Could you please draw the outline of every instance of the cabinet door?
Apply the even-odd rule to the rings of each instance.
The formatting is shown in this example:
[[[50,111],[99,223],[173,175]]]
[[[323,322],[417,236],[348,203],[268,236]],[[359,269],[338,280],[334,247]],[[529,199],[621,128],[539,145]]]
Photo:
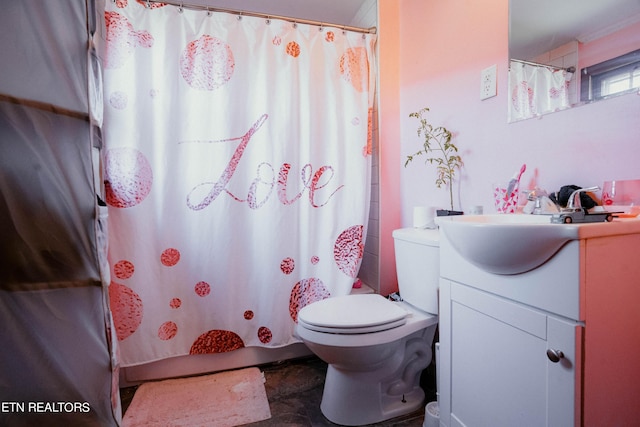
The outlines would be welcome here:
[[[441,322],[450,322],[446,338],[441,336],[441,357],[444,346],[451,345],[444,354],[449,354],[450,363],[442,366],[450,372],[442,372],[441,381],[448,381],[449,399],[443,408],[450,408],[450,426],[574,426],[575,371],[574,366],[576,324],[550,317],[542,312],[508,300],[456,284],[451,284],[448,319],[441,318]],[[556,364],[546,354],[552,343],[552,350],[563,353]]]
[[[549,316],[547,320],[547,350],[562,351],[562,357],[557,363],[550,360],[547,363],[548,403],[548,411],[547,426],[577,426],[582,425],[582,400],[581,396],[582,378],[582,347],[584,328],[581,324]],[[573,409],[573,413],[569,413],[568,409]]]

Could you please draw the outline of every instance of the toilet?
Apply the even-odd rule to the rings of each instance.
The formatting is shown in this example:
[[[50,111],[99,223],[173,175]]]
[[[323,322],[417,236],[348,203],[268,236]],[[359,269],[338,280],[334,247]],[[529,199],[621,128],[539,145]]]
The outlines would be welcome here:
[[[357,294],[329,298],[309,304],[299,311],[296,333],[313,353],[328,364],[321,406],[321,410],[326,418],[336,424],[354,426],[375,423],[413,412],[425,404],[425,395],[419,383],[422,371],[430,364],[432,357],[432,345],[438,321],[439,239],[438,230],[407,228],[393,231],[400,301],[393,301],[377,294]]]

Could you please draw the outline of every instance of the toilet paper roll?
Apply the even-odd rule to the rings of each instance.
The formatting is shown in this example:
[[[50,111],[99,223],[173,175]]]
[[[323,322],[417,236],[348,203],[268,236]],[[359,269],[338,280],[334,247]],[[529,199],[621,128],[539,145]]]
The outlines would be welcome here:
[[[426,405],[425,410],[425,419],[423,425],[425,427],[439,427],[439,407],[438,402],[434,401],[435,402],[430,402]]]
[[[473,215],[482,215],[483,213],[483,206],[479,205],[478,205],[471,207],[470,214]]]
[[[435,207],[414,207],[413,214],[413,228],[435,228],[435,223],[434,221],[436,209]]]

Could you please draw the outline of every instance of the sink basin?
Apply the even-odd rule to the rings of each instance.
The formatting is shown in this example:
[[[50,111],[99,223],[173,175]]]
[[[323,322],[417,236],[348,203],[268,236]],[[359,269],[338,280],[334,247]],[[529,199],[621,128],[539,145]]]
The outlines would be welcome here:
[[[437,217],[436,222],[455,250],[469,262],[490,273],[507,275],[527,272],[539,266],[548,260],[569,240],[597,238],[609,236],[640,233],[640,218],[616,218],[611,222],[560,224],[551,223],[551,215],[505,214],[490,214],[488,215],[466,215],[443,217]]]
[[[496,214],[494,215],[466,215],[438,218],[438,224],[455,250],[469,262],[490,273],[505,275],[523,273],[531,270],[546,262],[568,241],[580,238],[580,225],[551,224],[549,215]]]

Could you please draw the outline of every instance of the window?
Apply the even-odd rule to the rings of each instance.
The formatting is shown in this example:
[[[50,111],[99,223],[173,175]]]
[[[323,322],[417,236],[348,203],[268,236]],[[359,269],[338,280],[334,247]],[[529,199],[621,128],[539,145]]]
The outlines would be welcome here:
[[[612,59],[583,69],[581,70],[581,101],[588,102],[635,91],[640,88],[640,49]]]

